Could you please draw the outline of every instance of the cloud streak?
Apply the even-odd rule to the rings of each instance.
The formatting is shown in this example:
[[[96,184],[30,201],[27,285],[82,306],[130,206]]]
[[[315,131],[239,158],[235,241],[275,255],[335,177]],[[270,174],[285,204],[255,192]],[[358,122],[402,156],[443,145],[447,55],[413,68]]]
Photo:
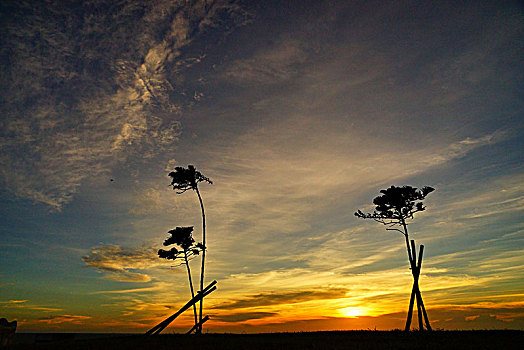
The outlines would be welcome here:
[[[66,323],[78,325],[84,324],[85,322],[86,321],[91,319],[93,317],[81,315],[71,315],[65,314],[63,315],[51,316],[43,318],[38,319],[39,322],[51,325]]]
[[[157,266],[165,266],[165,262],[158,258],[156,250],[150,247],[125,248],[115,245],[103,245],[98,247],[93,248],[89,254],[81,258],[87,266],[95,268],[104,273],[107,278],[123,282],[147,282],[151,281],[151,277],[146,274],[130,271],[137,269],[141,270],[151,268]]]
[[[250,58],[234,61],[222,68],[222,74],[223,78],[241,85],[271,85],[285,82],[296,76],[301,65],[306,59],[306,54],[302,48],[300,41],[287,40],[283,40],[268,49],[263,49],[256,53]]]
[[[172,148],[180,133],[180,112],[195,103],[193,96],[187,97],[182,84],[184,74],[196,61],[182,54],[181,50],[194,42],[204,33],[224,26],[241,25],[242,11],[238,6],[227,1],[219,1],[209,4],[205,1],[183,2],[162,0],[155,2],[124,1],[117,4],[111,1],[82,4],[78,6],[56,2],[11,3],[4,10],[13,16],[3,16],[8,33],[2,46],[3,65],[7,67],[0,80],[2,94],[0,107],[2,115],[0,150],[1,179],[4,186],[18,196],[42,203],[57,211],[70,202],[82,183],[109,173],[116,164],[125,162],[130,157],[150,158],[158,152]]]
[[[300,303],[306,301],[328,299],[335,299],[344,297],[348,291],[346,289],[338,288],[328,288],[325,290],[309,290],[291,291],[287,292],[283,291],[256,294],[246,298],[232,301],[219,305],[215,306],[214,309],[229,309],[248,308],[272,305]]]
[[[217,320],[217,321],[231,323],[246,322],[244,321],[263,319],[263,318],[272,317],[278,315],[277,313],[269,312],[246,312],[244,313],[237,313],[225,315],[219,315],[213,318]]]

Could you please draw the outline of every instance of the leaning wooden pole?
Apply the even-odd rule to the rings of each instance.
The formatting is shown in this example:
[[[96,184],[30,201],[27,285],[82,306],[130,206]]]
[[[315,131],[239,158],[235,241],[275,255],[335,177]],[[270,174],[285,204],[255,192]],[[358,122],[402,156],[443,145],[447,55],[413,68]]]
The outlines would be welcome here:
[[[199,322],[194,325],[186,334],[190,334],[194,331],[201,327],[203,323],[207,322],[209,320],[209,316],[206,315],[202,320],[202,323]]]
[[[419,278],[421,269],[423,252],[424,250],[424,245],[420,245],[419,256],[417,267],[417,289],[423,316],[425,321],[427,330],[431,331],[432,329],[430,325],[429,319],[423,302],[420,290],[418,283]]]
[[[415,298],[415,287],[413,286],[411,293],[409,306],[408,311],[407,319],[406,320],[405,331],[409,331],[410,329],[412,319],[413,307],[414,302]]]
[[[158,324],[145,333],[145,335],[154,335],[158,334],[164,330],[167,326],[181,314],[203,298],[208,295],[216,289],[215,284],[218,282],[215,280],[208,285],[202,292],[199,291],[195,297],[188,302],[179,310],[177,312]]]
[[[425,328],[423,328],[423,324],[421,308],[422,301],[421,300],[420,292],[418,286],[418,282],[420,274],[420,271],[421,255],[419,251],[419,258],[418,262],[416,256],[416,250],[415,241],[411,239],[411,245],[413,253],[413,261],[416,261],[417,261],[416,267],[415,271],[413,271],[413,275],[416,276],[416,280],[417,288],[416,293],[417,309],[417,313],[419,326],[419,330],[421,331]],[[422,244],[421,247],[423,247]]]
[[[415,270],[416,272],[416,258],[412,255],[415,254],[416,256],[416,251],[411,249],[408,238],[407,232],[407,228],[405,224],[403,224],[405,235],[404,233],[405,238],[408,255],[408,257],[412,273],[413,275]],[[415,302],[415,289],[413,286],[410,298],[410,303],[409,303],[407,319],[406,320],[405,331],[409,331],[410,329],[412,319],[414,300]]]

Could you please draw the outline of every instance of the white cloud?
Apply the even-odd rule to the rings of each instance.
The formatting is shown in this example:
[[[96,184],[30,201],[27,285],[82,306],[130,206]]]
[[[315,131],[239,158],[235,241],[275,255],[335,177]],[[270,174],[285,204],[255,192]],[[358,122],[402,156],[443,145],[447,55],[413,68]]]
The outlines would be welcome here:
[[[3,185],[19,197],[43,203],[58,211],[73,198],[82,183],[89,179],[108,174],[115,165],[124,163],[130,155],[145,159],[172,148],[180,133],[179,117],[182,109],[194,103],[193,97],[188,101],[184,97],[184,90],[180,83],[183,72],[191,66],[189,58],[182,55],[181,50],[207,29],[213,29],[211,25],[242,14],[237,5],[224,1],[213,2],[199,1],[191,3],[162,0],[139,7],[135,2],[121,3],[110,11],[97,9],[107,4],[102,2],[89,9],[75,6],[74,10],[81,18],[86,10],[86,22],[79,23],[78,37],[73,38],[60,19],[66,9],[53,2],[45,5],[50,17],[44,23],[28,15],[11,24],[6,43],[13,52],[13,64],[8,67],[14,82],[2,86],[6,103],[2,103],[2,114],[9,117],[3,120],[0,162]],[[36,35],[41,38],[42,50],[35,50],[31,38]],[[104,28],[108,15],[114,28]],[[76,19],[67,12],[67,18]]]

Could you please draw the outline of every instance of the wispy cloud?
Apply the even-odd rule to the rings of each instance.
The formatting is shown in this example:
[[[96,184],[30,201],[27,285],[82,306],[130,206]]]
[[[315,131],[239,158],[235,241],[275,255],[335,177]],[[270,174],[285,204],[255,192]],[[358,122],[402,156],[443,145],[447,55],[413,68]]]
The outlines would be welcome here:
[[[337,299],[345,296],[348,291],[342,288],[327,288],[324,290],[311,290],[289,291],[290,292],[282,291],[267,293],[262,293],[254,295],[238,300],[231,301],[215,306],[214,309],[228,309],[247,308],[263,306],[283,304],[298,303],[306,301],[328,299]]]
[[[230,256],[250,250],[249,256],[243,255],[242,259],[268,261],[281,255],[279,249],[285,249],[288,258],[296,262],[307,257],[318,262],[336,260],[336,255],[326,254],[314,249],[322,245],[331,250],[337,249],[332,240],[306,242],[306,238],[316,238],[317,232],[313,227],[324,222],[323,215],[333,220],[336,215],[353,217],[352,213],[362,205],[355,202],[353,207],[347,207],[352,202],[351,197],[357,198],[359,192],[371,190],[388,183],[396,183],[439,167],[491,142],[498,142],[504,138],[497,133],[484,136],[407,150],[401,147],[381,143],[369,137],[365,139],[345,128],[332,129],[320,120],[298,117],[275,122],[272,126],[265,125],[237,138],[229,148],[217,150],[213,158],[221,161],[210,165],[211,170],[206,172],[216,181],[212,188],[206,189],[210,223],[218,233],[223,246],[234,246],[236,250],[224,252],[223,262]],[[396,245],[376,256],[375,261],[395,252]],[[320,139],[321,135],[330,135],[328,140]],[[366,260],[359,260],[354,263],[366,264]],[[371,263],[373,259],[368,257],[367,264]]]
[[[92,294],[123,294],[140,293],[156,291],[164,291],[171,285],[161,282],[154,282],[152,286],[150,287],[127,289],[106,290],[93,292]]]
[[[243,13],[240,7],[228,1],[182,3],[163,0],[141,5],[133,1],[116,4],[110,1],[78,6],[64,6],[56,2],[19,3],[6,8],[13,14],[5,25],[8,30],[3,47],[12,59],[2,79],[2,115],[10,117],[2,119],[0,150],[1,178],[5,186],[17,196],[45,204],[55,210],[61,210],[62,206],[72,200],[80,185],[90,179],[109,174],[114,165],[136,155],[143,159],[172,147],[180,132],[179,118],[181,110],[195,103],[191,94],[188,98],[180,83],[183,75],[194,63],[191,57],[182,56],[181,49],[189,45],[204,32],[242,24]],[[71,33],[62,20],[64,16],[74,22],[78,30]],[[45,9],[46,21],[42,20],[35,8]]]
[[[47,306],[38,305],[33,303],[28,300],[10,300],[8,301],[0,301],[0,304],[2,304],[2,307],[6,309],[12,309],[22,311],[26,310],[44,312],[51,312],[64,311],[60,308]]]
[[[11,300],[7,301],[0,301],[0,304],[18,304],[25,303],[29,300]]]
[[[137,269],[141,270],[151,268],[157,266],[165,265],[165,262],[158,258],[156,250],[150,247],[125,248],[115,245],[104,245],[93,248],[90,253],[82,258],[87,266],[95,268],[106,274],[106,278],[126,282],[148,282],[152,280],[149,275],[131,271]]]
[[[232,323],[242,322],[246,321],[251,320],[261,319],[278,315],[277,313],[269,312],[244,312],[240,313],[236,313],[225,315],[219,315],[212,318],[218,321]]]
[[[300,64],[306,60],[306,53],[301,46],[302,45],[300,41],[289,39],[282,39],[277,43],[268,48],[262,49],[254,53],[252,57],[231,62],[227,66],[222,68],[222,76],[226,79],[243,85],[258,84],[276,84],[284,82],[297,75],[299,70]]]
[[[514,213],[524,209],[524,186],[522,182],[522,174],[518,173],[513,175],[504,175],[499,177],[492,182],[479,184],[472,188],[467,184],[460,182],[452,188],[446,194],[450,197],[445,205],[437,206],[434,210],[439,218],[449,218],[448,222],[455,222],[458,220],[468,220],[468,223],[473,223],[473,219],[480,219],[495,215],[509,214]],[[460,186],[464,187],[462,193],[452,193],[457,191]]]
[[[52,316],[41,318],[37,321],[48,324],[56,324],[67,323],[79,325],[84,323],[87,320],[91,319],[93,317],[81,315],[71,315],[65,314],[63,315]]]

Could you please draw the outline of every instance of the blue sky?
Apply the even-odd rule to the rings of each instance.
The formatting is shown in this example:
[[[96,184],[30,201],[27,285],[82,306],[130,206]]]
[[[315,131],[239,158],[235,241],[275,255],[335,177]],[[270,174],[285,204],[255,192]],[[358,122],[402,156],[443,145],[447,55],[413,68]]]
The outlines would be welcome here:
[[[218,290],[209,297],[210,331],[279,331],[402,327],[412,284],[402,237],[373,222],[359,220],[352,214],[358,209],[371,210],[373,198],[390,185],[432,186],[437,190],[426,198],[427,209],[409,225],[411,236],[426,247],[420,288],[435,328],[523,328],[523,203],[522,5],[516,1],[487,1],[480,3],[391,1],[266,1],[164,2],[127,1],[116,5],[109,1],[72,3],[67,6],[41,2],[22,4],[8,1],[0,5],[6,40],[2,45],[0,173],[1,201],[0,309],[3,315],[20,320],[20,330],[141,331],[156,323],[189,297],[184,269],[157,259],[156,252],[174,226],[195,226],[195,237],[201,234],[199,205],[193,192],[177,195],[170,189],[167,174],[175,166],[193,164],[215,183],[201,185],[208,221],[208,281],[218,279]],[[189,313],[173,329],[183,331],[191,322]]]

